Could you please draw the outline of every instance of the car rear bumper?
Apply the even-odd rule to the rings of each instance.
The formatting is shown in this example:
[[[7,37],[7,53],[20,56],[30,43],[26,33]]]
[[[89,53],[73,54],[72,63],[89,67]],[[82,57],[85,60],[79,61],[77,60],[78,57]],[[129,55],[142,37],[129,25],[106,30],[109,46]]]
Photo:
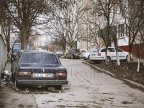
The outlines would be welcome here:
[[[68,81],[66,80],[27,80],[19,79],[15,79],[17,83],[17,84],[22,85],[26,85],[37,86],[42,85],[40,86],[54,85],[64,85],[68,84]]]

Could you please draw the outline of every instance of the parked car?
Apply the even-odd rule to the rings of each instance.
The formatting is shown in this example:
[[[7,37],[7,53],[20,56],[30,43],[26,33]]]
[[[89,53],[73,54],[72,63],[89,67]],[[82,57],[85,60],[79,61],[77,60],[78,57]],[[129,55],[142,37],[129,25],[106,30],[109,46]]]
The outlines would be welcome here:
[[[88,51],[85,49],[80,49],[80,53],[82,54],[83,53]]]
[[[81,58],[84,59],[89,59],[90,54],[95,52],[99,50],[98,46],[97,48],[93,48],[88,51],[81,54]]]
[[[16,55],[21,49],[21,43],[14,43],[12,49],[12,57]],[[27,49],[31,49],[29,44],[27,44]]]
[[[106,53],[106,48],[100,48],[98,51],[91,53],[89,59],[92,60],[96,61],[100,60],[104,60],[107,59],[107,62],[108,61],[112,61],[117,60],[116,51],[117,50],[113,47],[108,47],[107,52],[107,58],[106,58],[105,53],[106,55],[105,51]],[[118,48],[119,59],[122,60],[127,60],[128,54],[129,53],[122,50],[123,49]]]
[[[80,49],[70,49],[65,55],[66,58],[72,58],[70,59],[80,58]]]
[[[57,51],[55,52],[58,57],[60,57],[64,56],[64,53],[61,51]]]
[[[48,86],[55,86],[61,88],[62,86],[63,85],[68,84],[67,77],[67,72],[66,68],[62,66],[58,57],[53,53],[45,51],[39,51],[30,50],[26,51],[20,51],[16,56],[13,62],[12,63],[12,74],[15,84],[15,86],[27,85],[39,87]]]

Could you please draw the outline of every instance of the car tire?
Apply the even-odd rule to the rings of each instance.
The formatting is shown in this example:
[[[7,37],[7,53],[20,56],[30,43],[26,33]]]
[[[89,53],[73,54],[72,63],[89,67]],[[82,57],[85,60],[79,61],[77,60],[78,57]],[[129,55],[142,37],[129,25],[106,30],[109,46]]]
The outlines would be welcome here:
[[[12,72],[11,79],[12,83],[16,83],[15,82],[14,74]]]
[[[57,90],[61,90],[62,89],[62,85],[57,85],[56,88]]]
[[[70,58],[73,59],[74,59],[74,55],[71,55]]]
[[[127,54],[125,61],[126,62],[130,61],[127,59],[129,59]]]
[[[87,59],[89,60],[90,58],[90,54]]]
[[[48,86],[48,91],[50,91],[54,92],[56,90],[55,86]]]
[[[106,60],[108,62],[112,61],[110,60],[112,59],[108,56]]]
[[[127,54],[125,61],[125,62],[129,62],[129,58]],[[131,56],[130,59],[131,62],[133,60]]]
[[[16,79],[14,82],[14,86],[18,88],[21,86],[17,83]]]

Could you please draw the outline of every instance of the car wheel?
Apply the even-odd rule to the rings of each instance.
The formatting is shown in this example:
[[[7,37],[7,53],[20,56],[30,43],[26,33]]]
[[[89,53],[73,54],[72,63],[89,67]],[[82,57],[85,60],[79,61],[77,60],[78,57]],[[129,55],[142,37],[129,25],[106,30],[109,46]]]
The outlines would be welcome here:
[[[62,85],[57,85],[56,88],[57,90],[61,90],[62,89]]]
[[[13,72],[11,76],[11,80],[14,84],[15,82],[15,80]]]
[[[18,87],[19,89],[19,85],[15,79],[14,83],[15,87]]]
[[[125,61],[128,62],[129,60],[128,56],[127,54]]]
[[[90,58],[90,54],[87,59],[89,60]]]
[[[55,91],[55,86],[48,86],[48,91]]]
[[[66,53],[65,58],[67,59],[68,58]]]
[[[127,54],[125,61],[128,62],[133,60],[131,56],[129,61],[129,56]]]
[[[74,59],[74,55],[71,55],[70,58],[73,59]]]
[[[110,60],[112,59],[108,56],[106,60],[108,62],[112,61]]]

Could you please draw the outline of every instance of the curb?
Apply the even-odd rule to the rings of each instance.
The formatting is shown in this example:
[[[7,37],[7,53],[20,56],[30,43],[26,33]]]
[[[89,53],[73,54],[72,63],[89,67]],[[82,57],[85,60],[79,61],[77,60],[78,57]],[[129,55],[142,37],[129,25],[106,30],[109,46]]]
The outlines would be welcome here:
[[[110,75],[111,76],[116,77],[116,75],[106,70],[100,68],[89,63],[85,61],[82,62],[86,64],[87,64],[96,69],[104,72]]]
[[[89,65],[94,68],[98,70],[102,71],[111,76],[116,78],[116,75],[106,70],[100,68],[94,65],[87,62],[83,60],[82,62],[85,64]],[[122,80],[132,85],[144,90],[144,85],[141,84],[133,81],[132,80],[124,79]]]
[[[124,81],[132,85],[144,90],[144,85],[141,84],[127,79],[123,79]]]

